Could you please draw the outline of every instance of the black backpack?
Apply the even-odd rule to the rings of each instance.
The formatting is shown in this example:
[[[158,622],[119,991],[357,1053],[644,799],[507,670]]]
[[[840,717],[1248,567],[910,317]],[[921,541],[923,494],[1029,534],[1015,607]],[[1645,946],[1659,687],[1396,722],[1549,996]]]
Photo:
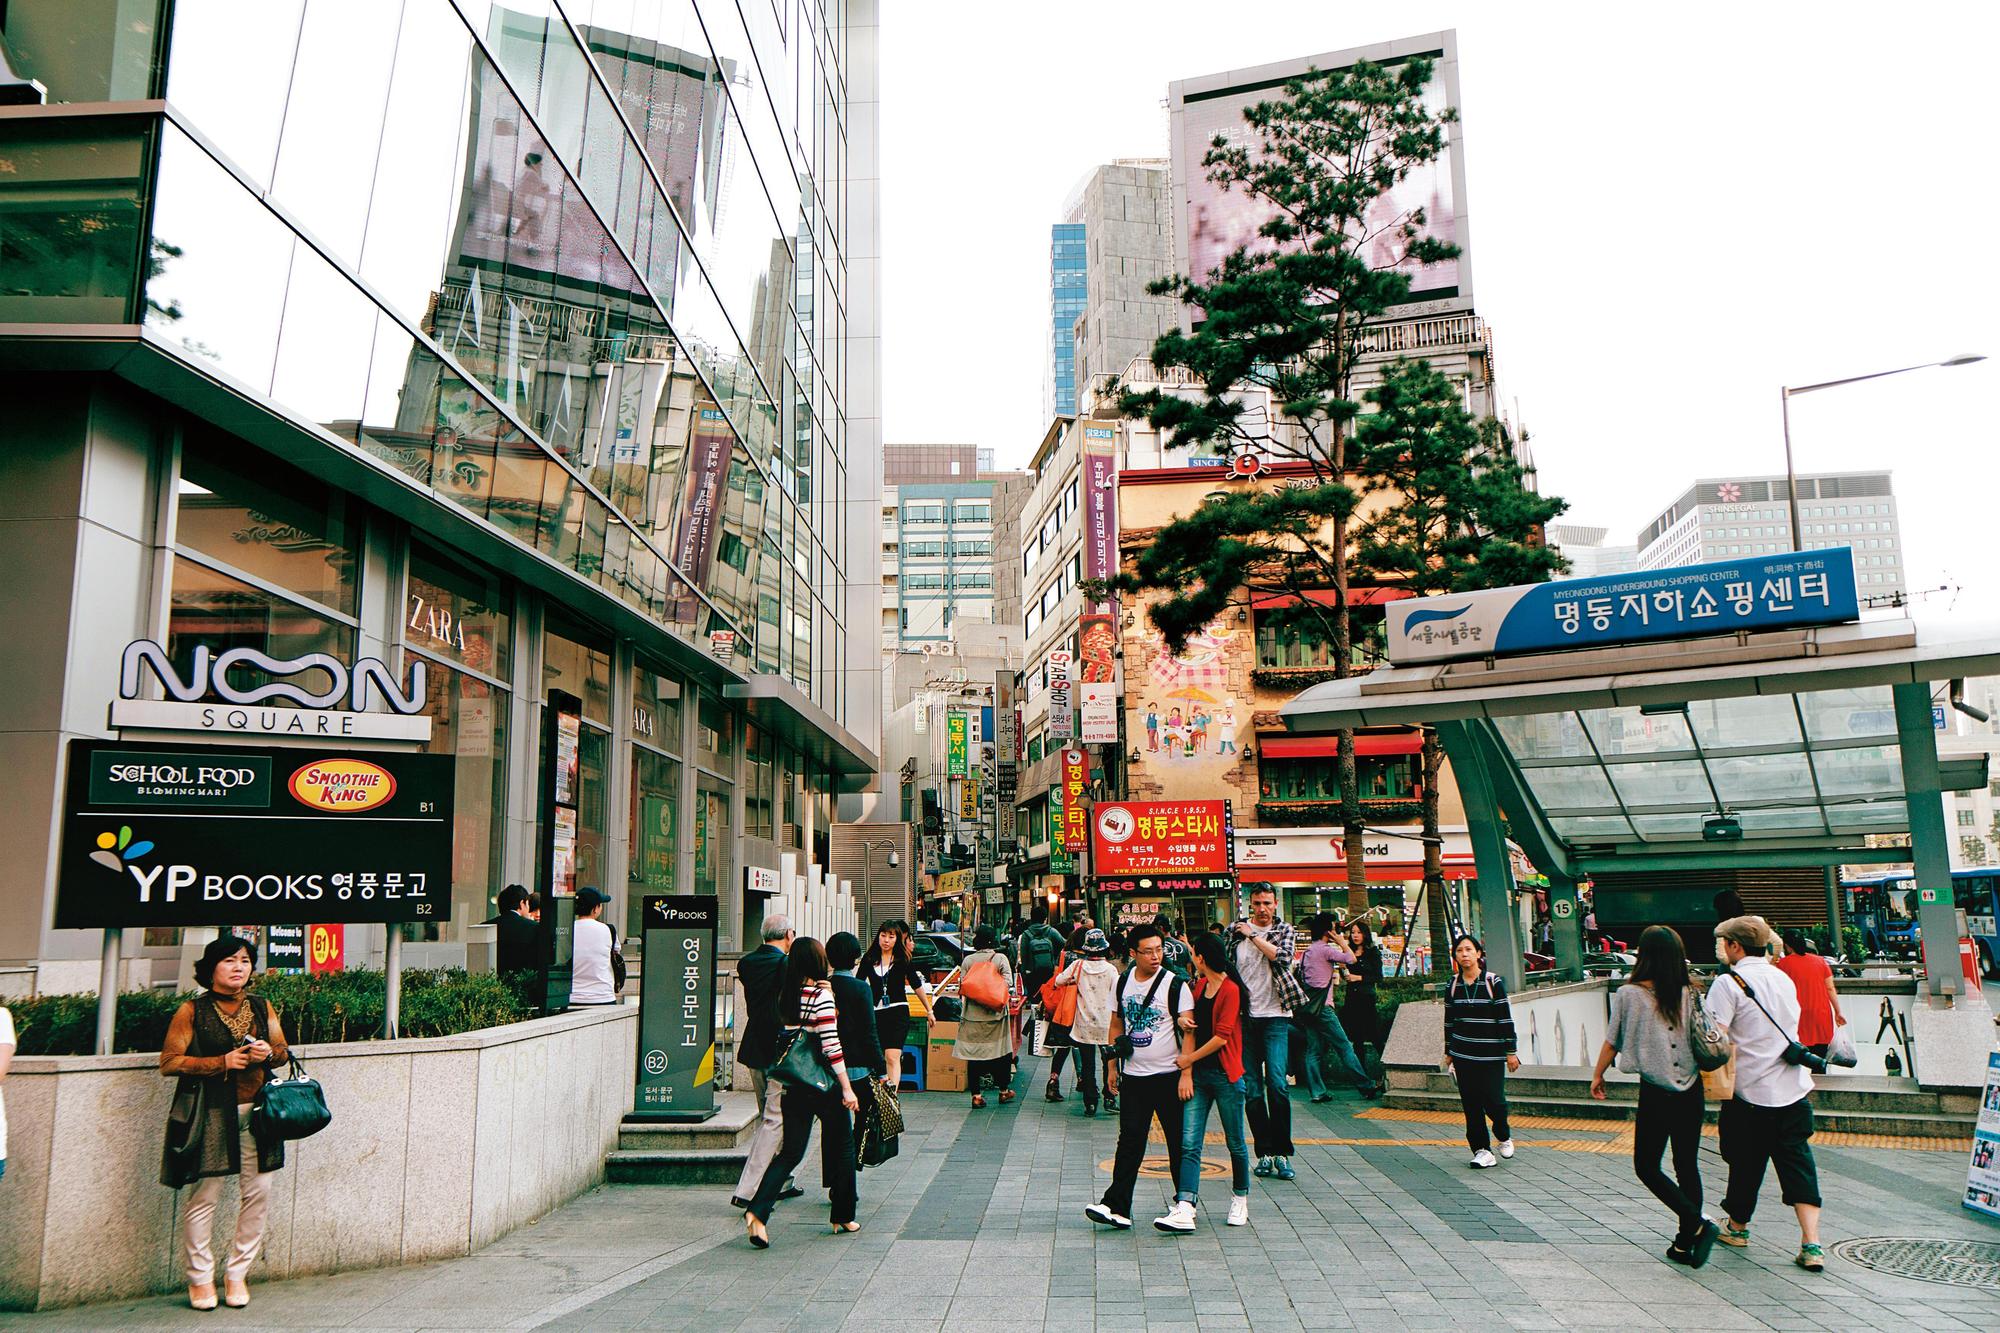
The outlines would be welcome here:
[[[1023,939],[1021,950],[1021,965],[1024,970],[1040,971],[1053,969],[1061,951],[1061,940],[1045,925],[1030,926]]]

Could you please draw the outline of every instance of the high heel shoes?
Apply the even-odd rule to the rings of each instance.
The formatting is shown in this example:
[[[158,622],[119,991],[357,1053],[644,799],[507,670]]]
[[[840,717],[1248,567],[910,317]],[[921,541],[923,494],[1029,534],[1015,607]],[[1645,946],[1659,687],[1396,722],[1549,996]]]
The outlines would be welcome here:
[[[769,1248],[769,1237],[767,1227],[754,1214],[746,1212],[745,1217],[748,1240],[753,1247],[761,1250]]]

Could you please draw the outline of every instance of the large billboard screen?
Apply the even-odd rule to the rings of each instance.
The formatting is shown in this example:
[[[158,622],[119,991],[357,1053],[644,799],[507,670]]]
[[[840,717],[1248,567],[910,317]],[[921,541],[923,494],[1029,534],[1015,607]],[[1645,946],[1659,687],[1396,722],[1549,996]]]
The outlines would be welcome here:
[[[1183,272],[1202,280],[1229,255],[1247,245],[1264,244],[1257,231],[1273,214],[1272,206],[1238,188],[1227,190],[1210,181],[1202,159],[1218,135],[1233,145],[1256,146],[1255,133],[1243,118],[1246,108],[1285,97],[1284,82],[1315,68],[1323,72],[1344,69],[1365,58],[1391,67],[1414,56],[1428,56],[1435,62],[1424,105],[1433,113],[1458,106],[1455,37],[1446,32],[1175,83],[1170,91],[1177,253]],[[1426,266],[1403,260],[1398,223],[1419,208],[1425,213],[1425,234],[1467,248],[1459,126],[1451,126],[1446,151],[1433,162],[1417,168],[1378,201],[1365,220],[1364,256],[1373,267],[1403,271],[1412,279],[1410,303],[1451,300],[1467,304],[1472,293],[1468,255]]]

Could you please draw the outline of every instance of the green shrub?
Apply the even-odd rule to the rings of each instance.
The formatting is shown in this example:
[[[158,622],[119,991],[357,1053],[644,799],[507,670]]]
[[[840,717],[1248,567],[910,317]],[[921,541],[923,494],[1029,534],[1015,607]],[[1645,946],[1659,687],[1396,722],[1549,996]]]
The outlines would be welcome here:
[[[266,974],[257,977],[252,991],[273,1003],[292,1044],[355,1042],[380,1038],[385,1015],[385,976],[381,971],[352,970],[314,975]],[[402,979],[401,1024],[403,1035],[414,1037],[449,1035],[517,1022],[533,1015],[509,984],[492,975],[472,976],[461,969],[407,970]],[[90,1053],[95,1042],[97,998],[95,993],[38,996],[10,1003],[18,1038],[17,1053],[24,1055],[73,1055]],[[123,992],[118,1001],[115,1049],[120,1052],[159,1051],[174,1011],[194,993],[154,990]]]

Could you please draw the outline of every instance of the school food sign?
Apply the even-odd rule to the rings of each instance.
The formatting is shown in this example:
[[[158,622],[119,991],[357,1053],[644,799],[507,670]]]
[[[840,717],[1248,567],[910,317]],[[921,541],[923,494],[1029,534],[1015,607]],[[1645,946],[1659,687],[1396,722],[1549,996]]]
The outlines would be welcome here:
[[[1390,660],[1409,663],[1618,645],[1760,630],[1843,623],[1858,620],[1859,610],[1851,549],[1843,547],[1392,602],[1387,603]]]
[[[1191,800],[1187,801],[1101,803],[1096,807],[1092,829],[1093,872],[1099,876],[1226,876],[1233,870],[1231,804],[1225,800]]]
[[[55,922],[59,928],[370,922],[443,921],[451,912],[453,761],[452,756],[255,746],[209,747],[80,740],[70,742]]]

